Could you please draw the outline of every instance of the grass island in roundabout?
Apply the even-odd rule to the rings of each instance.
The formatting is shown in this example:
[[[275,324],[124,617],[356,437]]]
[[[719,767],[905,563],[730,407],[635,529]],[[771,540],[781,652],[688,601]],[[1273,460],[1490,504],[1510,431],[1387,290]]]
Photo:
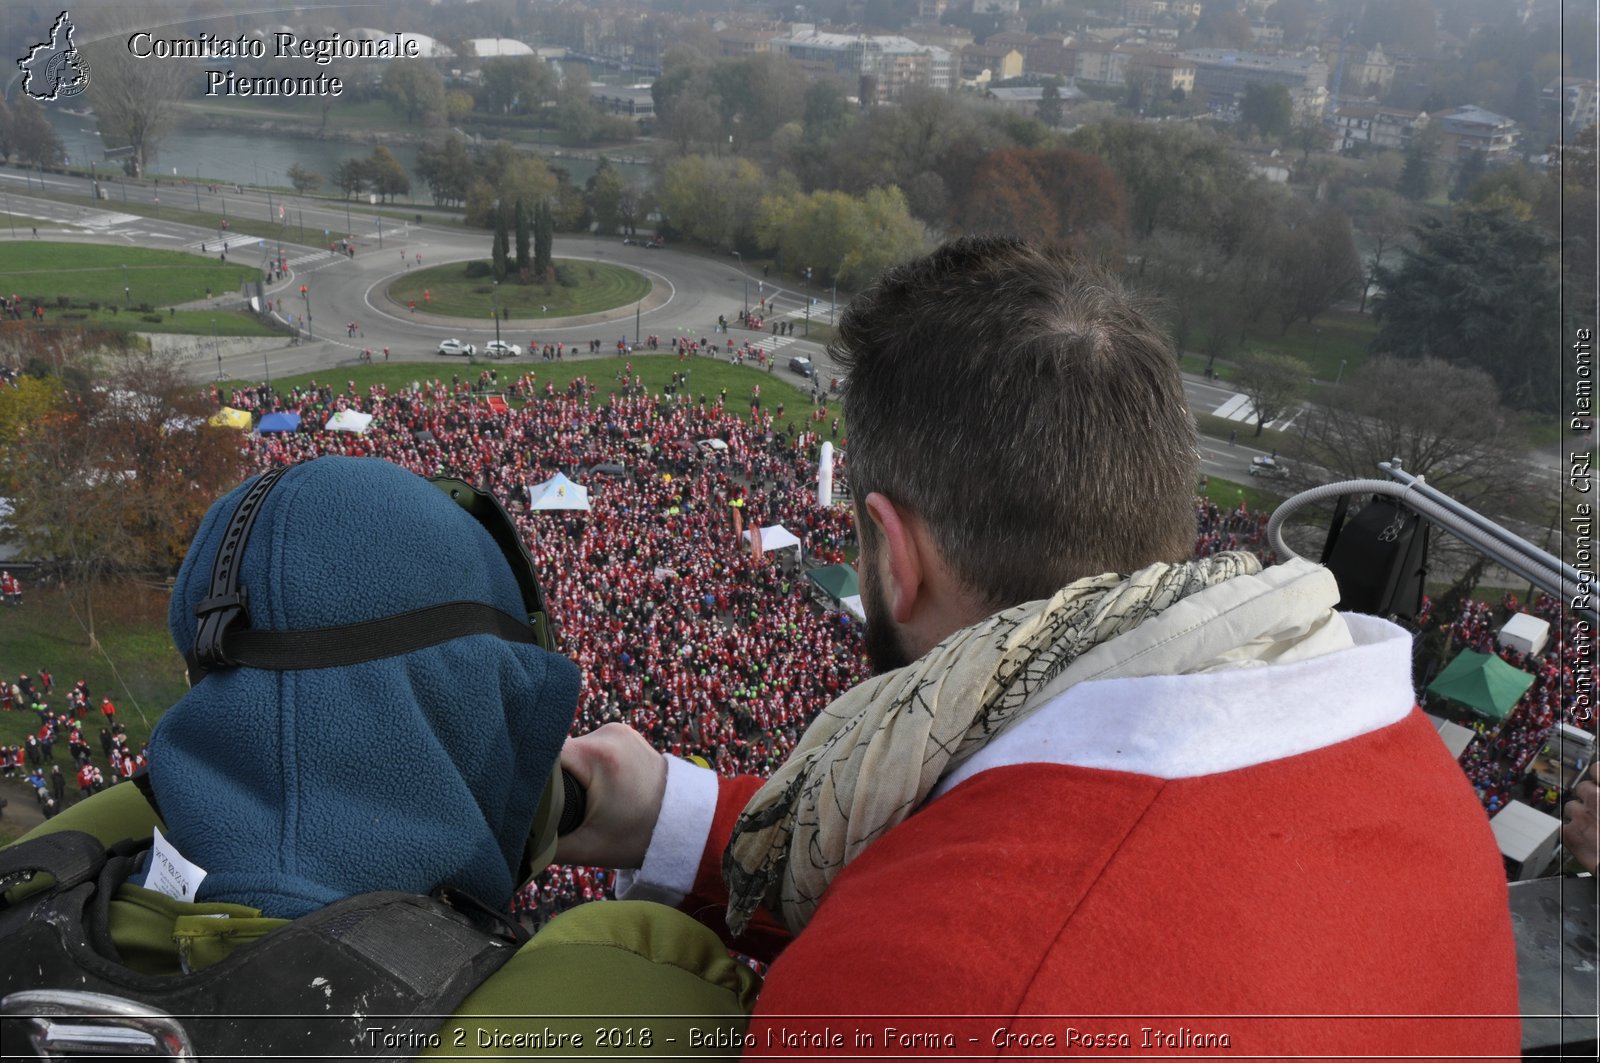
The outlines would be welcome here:
[[[409,270],[392,279],[386,290],[388,299],[402,309],[413,308],[419,313],[462,318],[489,318],[498,310],[505,320],[566,318],[630,306],[650,294],[651,282],[638,270],[600,262],[577,259],[554,259],[550,273],[545,279],[523,279],[513,272],[496,284],[486,258]]]

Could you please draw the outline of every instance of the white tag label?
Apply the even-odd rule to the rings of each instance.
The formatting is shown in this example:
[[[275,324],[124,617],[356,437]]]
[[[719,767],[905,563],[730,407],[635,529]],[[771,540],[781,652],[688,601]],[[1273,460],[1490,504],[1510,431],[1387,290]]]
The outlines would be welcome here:
[[[191,902],[195,900],[195,892],[208,873],[184,857],[172,844],[167,841],[158,829],[153,829],[153,845],[145,887],[179,900]]]

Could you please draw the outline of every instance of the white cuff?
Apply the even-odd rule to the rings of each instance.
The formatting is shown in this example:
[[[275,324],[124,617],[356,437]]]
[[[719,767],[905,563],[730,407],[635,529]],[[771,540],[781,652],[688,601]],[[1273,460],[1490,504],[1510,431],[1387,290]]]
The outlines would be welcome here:
[[[668,772],[662,807],[641,868],[636,871],[622,870],[617,873],[616,893],[617,899],[653,901],[673,906],[677,906],[692,889],[713,821],[717,802],[718,784],[716,773],[671,755],[665,755]]]

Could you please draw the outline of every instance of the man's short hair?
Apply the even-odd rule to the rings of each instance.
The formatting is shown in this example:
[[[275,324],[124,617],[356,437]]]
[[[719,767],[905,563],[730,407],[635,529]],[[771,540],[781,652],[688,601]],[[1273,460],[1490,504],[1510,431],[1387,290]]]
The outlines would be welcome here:
[[[1012,239],[977,237],[956,240],[917,260],[889,269],[844,311],[831,353],[849,374],[844,403],[848,424],[848,466],[852,494],[859,500],[875,490],[922,518],[955,575],[996,609],[1047,596],[1077,578],[1189,558],[1196,530],[1192,499],[1198,471],[1196,431],[1171,343],[1114,278],[1061,249],[1038,247]],[[872,528],[860,532],[870,545]]]

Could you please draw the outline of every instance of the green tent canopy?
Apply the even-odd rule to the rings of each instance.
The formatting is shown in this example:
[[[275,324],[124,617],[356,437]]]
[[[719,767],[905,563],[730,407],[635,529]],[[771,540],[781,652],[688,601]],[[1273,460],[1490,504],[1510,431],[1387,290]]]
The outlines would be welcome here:
[[[1498,656],[1465,650],[1458,654],[1427,688],[1430,693],[1452,700],[1467,706],[1483,716],[1499,721],[1507,716],[1535,679],[1532,675],[1514,667]]]
[[[836,603],[858,593],[858,577],[853,567],[843,564],[834,564],[807,572],[807,576],[825,594]]]

